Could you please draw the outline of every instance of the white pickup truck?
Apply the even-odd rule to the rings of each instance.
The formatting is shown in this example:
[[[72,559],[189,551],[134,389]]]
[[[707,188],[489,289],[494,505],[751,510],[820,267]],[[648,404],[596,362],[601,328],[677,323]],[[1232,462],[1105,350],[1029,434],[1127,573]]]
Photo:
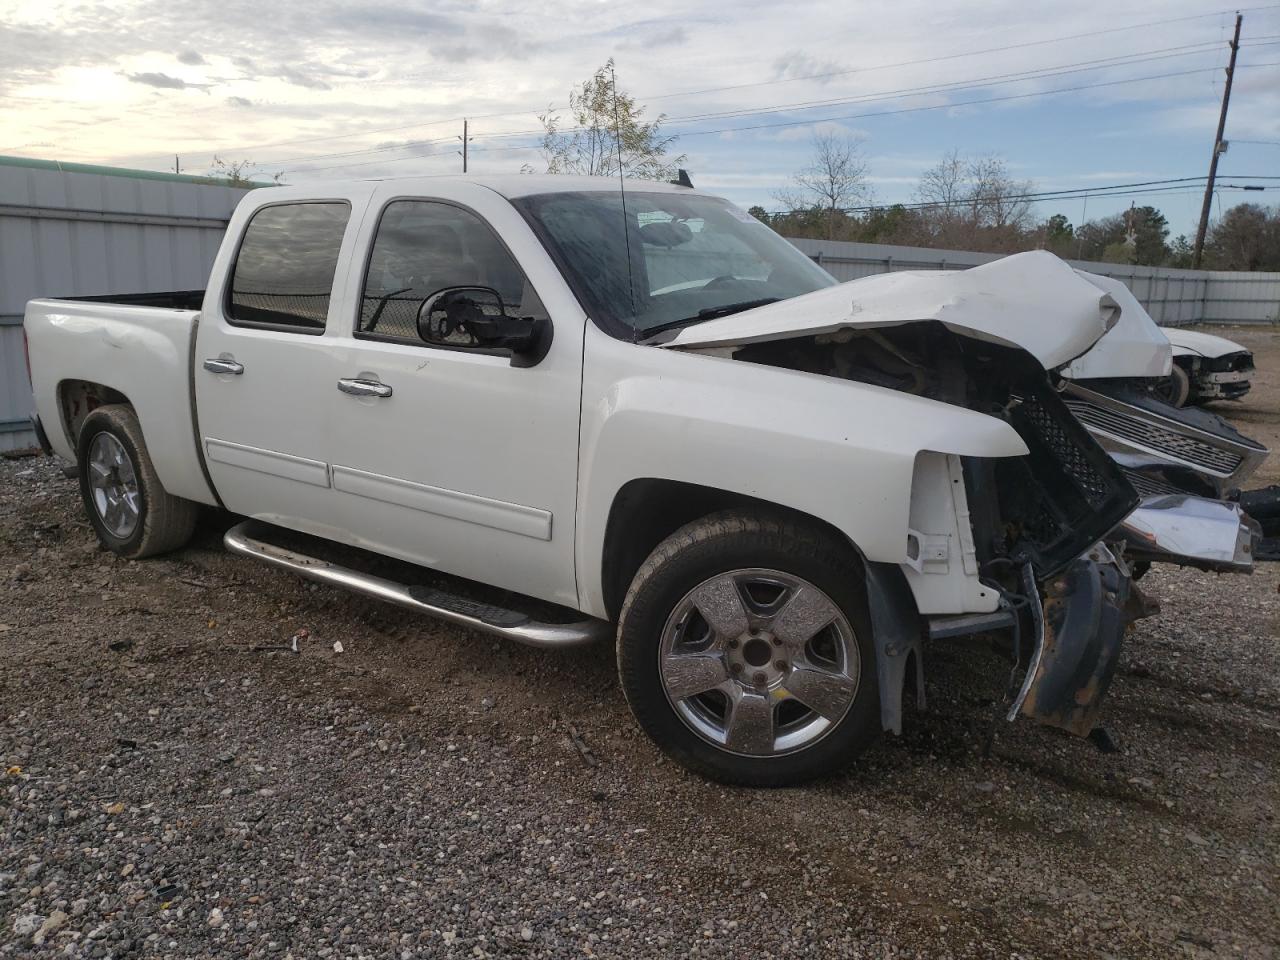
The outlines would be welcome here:
[[[105,547],[132,559],[182,547],[202,503],[250,517],[225,535],[230,550],[526,644],[560,646],[616,635],[622,688],[642,727],[680,763],[728,782],[783,785],[832,770],[902,721],[904,686],[922,700],[924,641],[991,632],[1016,664],[1007,712],[1089,734],[1114,667],[1124,627],[1140,608],[1125,562],[1106,540],[1139,501],[1124,473],[1066,408],[1058,376],[1129,315],[1125,349],[1155,374],[1168,371],[1168,345],[1116,282],[1077,273],[1047,253],[1026,253],[962,273],[892,274],[841,285],[764,225],[725,201],[685,186],[524,176],[491,179],[441,178],[262,189],[246,195],[233,217],[204,292],[30,302],[25,320],[39,434],[53,452],[77,462],[88,515]],[[371,554],[432,570],[431,586],[368,572]]]

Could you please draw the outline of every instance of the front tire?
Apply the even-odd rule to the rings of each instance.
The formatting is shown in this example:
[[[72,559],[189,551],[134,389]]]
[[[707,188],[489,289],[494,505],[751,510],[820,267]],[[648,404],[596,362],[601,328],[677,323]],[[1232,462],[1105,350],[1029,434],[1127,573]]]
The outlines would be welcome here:
[[[814,524],[787,518],[728,511],[690,523],[663,541],[638,570],[623,605],[618,634],[618,662],[622,689],[641,727],[667,754],[687,768],[721,782],[757,786],[785,786],[829,774],[848,764],[875,740],[880,730],[875,658],[861,563],[853,547]]]
[[[1157,381],[1154,390],[1157,397],[1174,407],[1180,408],[1187,404],[1191,391],[1191,385],[1189,376],[1185,370],[1174,362],[1169,376]]]
[[[100,405],[85,418],[78,439],[78,463],[81,492],[89,519],[102,544],[116,554],[134,560],[178,549],[190,540],[197,520],[198,504],[167,493],[155,472],[144,441],[140,424],[132,408],[123,404]]]

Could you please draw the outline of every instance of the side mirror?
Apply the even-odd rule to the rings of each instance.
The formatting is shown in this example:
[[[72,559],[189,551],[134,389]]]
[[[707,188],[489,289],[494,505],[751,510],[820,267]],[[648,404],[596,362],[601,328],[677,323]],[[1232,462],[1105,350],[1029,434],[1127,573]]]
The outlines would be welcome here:
[[[509,350],[513,356],[513,365],[527,366],[541,359],[549,343],[550,326],[546,318],[508,316],[506,306],[499,292],[492,288],[480,286],[453,286],[436,291],[420,305],[417,316],[417,332],[424,342],[443,346],[472,347]]]

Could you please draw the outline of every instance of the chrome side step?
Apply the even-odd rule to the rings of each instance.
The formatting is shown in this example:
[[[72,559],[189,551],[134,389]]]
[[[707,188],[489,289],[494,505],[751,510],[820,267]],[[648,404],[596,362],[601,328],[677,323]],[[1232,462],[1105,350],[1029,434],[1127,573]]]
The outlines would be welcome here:
[[[406,585],[364,573],[273,544],[261,538],[271,528],[251,520],[240,523],[226,532],[223,543],[231,552],[256,559],[314,581],[341,587],[459,625],[535,647],[557,648],[583,645],[613,636],[613,627],[608,622],[591,618],[572,623],[558,624],[535,621],[527,614],[473,600],[430,587]]]

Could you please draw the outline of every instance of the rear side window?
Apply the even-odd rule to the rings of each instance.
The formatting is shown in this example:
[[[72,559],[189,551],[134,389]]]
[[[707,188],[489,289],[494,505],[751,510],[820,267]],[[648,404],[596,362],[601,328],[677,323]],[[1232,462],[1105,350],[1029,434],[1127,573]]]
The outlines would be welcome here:
[[[324,330],[342,240],[351,210],[347,202],[310,202],[266,206],[253,215],[246,229],[232,272],[227,318],[234,324],[286,329],[319,334]]]

